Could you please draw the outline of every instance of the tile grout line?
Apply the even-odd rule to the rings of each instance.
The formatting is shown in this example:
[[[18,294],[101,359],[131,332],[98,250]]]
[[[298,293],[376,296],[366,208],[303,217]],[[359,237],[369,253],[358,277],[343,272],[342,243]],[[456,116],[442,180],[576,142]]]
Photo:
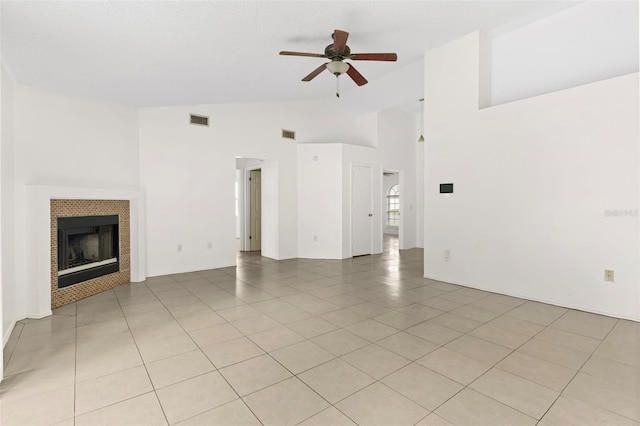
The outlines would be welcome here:
[[[78,354],[78,343],[79,345],[78,336],[78,320],[77,301],[75,301],[75,328],[74,363],[74,395],[73,416],[72,421],[73,419],[73,425],[75,426],[76,422],[76,413],[77,409],[76,404],[78,392],[77,394],[77,376]]]
[[[542,332],[546,327],[537,333],[532,336],[526,341],[521,344],[515,349],[507,348],[505,349],[510,349],[511,351],[495,363],[487,370],[473,380],[467,384],[460,383],[451,378],[442,375],[436,371],[432,370],[428,367],[422,366],[433,372],[457,383],[463,386],[460,390],[448,398],[430,412],[443,418],[448,421],[452,422],[453,421],[448,419],[434,412],[463,391],[467,389],[472,391],[477,392],[484,396],[493,400],[502,405],[518,412],[524,415],[536,420],[536,423],[540,422],[543,416],[542,415],[540,419],[536,419],[528,414],[523,412],[500,401],[492,397],[481,392],[479,392],[469,386],[484,376],[490,371],[495,368],[498,368],[497,365],[509,356],[516,352],[518,348],[522,347],[525,344],[534,338],[538,334]],[[465,336],[469,335],[469,333],[482,326],[487,324],[493,320],[490,320],[479,326],[472,329],[465,333],[461,336],[451,341],[454,341]],[[521,306],[527,302],[525,302],[520,305],[516,306],[495,318],[505,315]],[[475,337],[485,341],[499,346],[504,347],[504,346],[485,340],[480,337]],[[515,374],[513,375],[523,380],[530,381]],[[442,348],[447,344],[439,346]],[[449,349],[456,352],[458,352],[453,349]],[[554,404],[552,403],[550,407]],[[464,305],[466,306],[470,304]]]
[[[616,326],[621,320],[618,318],[607,334],[600,342],[598,345],[585,361],[583,362],[581,366],[563,388],[556,399],[545,413],[545,416],[548,412],[564,393],[564,392],[582,370],[584,367],[595,354],[598,348],[603,344],[605,340],[611,333]],[[590,402],[574,396],[567,396],[576,399],[585,403],[604,410],[609,412],[636,422],[637,420],[630,418],[625,415],[594,404]],[[588,373],[582,373],[588,375]],[[544,418],[544,416],[540,419]]]
[[[237,396],[247,408],[262,425],[263,423],[253,411],[246,403],[237,391],[220,371],[220,370],[215,364],[203,351],[196,341],[194,340],[190,334],[175,317],[171,312],[166,306],[161,299],[158,298],[160,302],[165,308],[169,313],[174,320],[178,323],[185,333],[198,349],[212,365],[216,371],[229,387]],[[204,303],[199,297],[190,290],[182,285],[180,282],[173,280],[180,286]],[[171,386],[177,383],[185,382],[185,381],[193,379],[195,377],[199,377],[210,373],[208,372],[171,384],[166,387]],[[221,317],[225,322],[233,327],[237,331],[244,336],[244,334],[235,328],[232,323]],[[233,401],[228,402],[219,406],[214,407],[210,410],[204,411],[207,412],[213,410]],[[190,418],[195,417],[205,413],[199,413]],[[217,314],[218,313],[207,305],[209,309],[210,309]],[[164,408],[159,401],[159,402],[164,414]],[[213,285],[217,287],[214,283],[210,283]],[[185,419],[180,421],[185,421],[189,419]],[[168,418],[166,423],[172,424],[168,422]],[[205,278],[202,278],[208,281],[210,281]],[[150,289],[152,292],[154,291]]]
[[[145,361],[140,350],[138,343],[133,333],[127,317],[125,314],[123,307],[117,293],[114,291],[115,296],[121,311],[129,332],[136,347],[139,356],[146,373],[153,392],[159,405],[165,420],[169,426],[170,423],[167,416],[167,415],[158,395],[156,390],[155,385],[152,380],[150,375]],[[144,286],[151,291],[145,281]],[[132,399],[137,397],[142,395],[137,395],[131,398]]]
[[[531,381],[516,374],[511,373],[507,372],[507,373],[512,374],[522,380],[539,385],[558,393],[558,395],[541,416],[540,419],[536,419],[528,414],[521,411],[514,407],[512,407],[492,397],[481,392],[478,392],[487,397],[497,402],[521,413],[535,419],[537,423],[540,423],[544,417],[557,401],[563,394],[564,390],[568,387],[571,382],[577,375],[585,364],[586,364],[593,354],[583,363],[581,367],[575,371],[575,373],[571,379],[567,383],[560,392],[543,385],[539,384]],[[490,371],[495,368],[501,369],[496,365],[507,357],[518,351],[516,350],[521,347],[527,343],[532,340],[538,335],[548,328],[554,328],[551,325],[572,311],[568,310],[564,313],[562,315],[535,334],[525,342],[524,342],[511,352],[496,363],[488,370],[468,384],[459,393],[463,390],[468,388],[475,391],[474,389],[469,387],[472,384],[488,373]],[[532,355],[528,355],[534,358],[541,359],[537,357]],[[598,346],[604,342],[604,339],[602,339]],[[611,329],[607,335],[613,330],[615,326],[611,328]],[[558,366],[555,362],[547,361]],[[595,351],[597,348],[593,350]],[[444,403],[440,405],[444,405]]]

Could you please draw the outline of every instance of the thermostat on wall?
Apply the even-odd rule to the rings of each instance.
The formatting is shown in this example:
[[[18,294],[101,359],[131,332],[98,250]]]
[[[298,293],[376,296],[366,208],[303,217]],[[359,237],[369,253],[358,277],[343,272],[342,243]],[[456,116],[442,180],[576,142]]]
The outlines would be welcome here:
[[[440,193],[453,193],[453,183],[442,183],[444,184],[440,184]]]

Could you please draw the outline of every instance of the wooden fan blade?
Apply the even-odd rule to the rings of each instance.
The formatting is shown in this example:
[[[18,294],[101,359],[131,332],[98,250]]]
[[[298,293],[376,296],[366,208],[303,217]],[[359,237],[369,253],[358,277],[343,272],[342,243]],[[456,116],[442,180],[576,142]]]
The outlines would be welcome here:
[[[284,51],[280,51],[279,53],[280,55],[289,56],[296,56],[313,57],[317,57],[326,58],[326,55],[322,54],[312,53],[300,52]]]
[[[345,50],[346,45],[349,34],[349,33],[344,31],[338,30],[336,29],[333,34],[333,41],[334,39],[333,47],[335,51],[342,52]]]
[[[350,63],[348,68],[347,73],[358,86],[361,86],[368,83],[368,82]]]
[[[327,62],[324,64],[323,64],[317,68],[308,75],[301,80],[303,81],[310,81],[326,69]]]
[[[354,60],[361,60],[382,61],[397,61],[397,53],[354,53],[349,56],[349,59]]]

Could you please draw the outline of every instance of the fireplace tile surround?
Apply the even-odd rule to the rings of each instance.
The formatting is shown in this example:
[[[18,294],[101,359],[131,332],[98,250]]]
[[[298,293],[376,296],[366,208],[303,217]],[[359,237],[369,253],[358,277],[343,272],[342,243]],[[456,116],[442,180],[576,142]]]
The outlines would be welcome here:
[[[129,282],[131,278],[130,263],[130,209],[128,200],[91,200],[69,199],[52,199],[50,208],[51,220],[51,308],[54,309]],[[66,287],[58,288],[58,218],[63,217],[92,216],[101,216],[104,215],[118,215],[120,219],[120,271],[102,276]]]
[[[144,192],[138,189],[82,187],[31,184],[26,186],[26,197],[24,223],[18,223],[16,233],[25,235],[24,246],[24,253],[30,253],[28,258],[16,254],[16,263],[25,265],[16,268],[16,288],[22,288],[26,297],[23,304],[18,303],[18,316],[33,319],[43,318],[52,314],[52,274],[51,200],[71,200],[80,201],[87,200],[124,201],[129,203],[129,259],[130,283],[140,282],[146,280],[146,250],[145,223],[146,213]]]

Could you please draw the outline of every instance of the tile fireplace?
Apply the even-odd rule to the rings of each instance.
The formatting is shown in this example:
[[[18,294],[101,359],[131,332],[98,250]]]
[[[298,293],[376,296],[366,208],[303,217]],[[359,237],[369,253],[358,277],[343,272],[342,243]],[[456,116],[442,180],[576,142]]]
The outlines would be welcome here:
[[[51,199],[51,206],[51,308],[54,309],[129,282],[131,277],[130,264],[130,208],[128,200],[99,200]]]

